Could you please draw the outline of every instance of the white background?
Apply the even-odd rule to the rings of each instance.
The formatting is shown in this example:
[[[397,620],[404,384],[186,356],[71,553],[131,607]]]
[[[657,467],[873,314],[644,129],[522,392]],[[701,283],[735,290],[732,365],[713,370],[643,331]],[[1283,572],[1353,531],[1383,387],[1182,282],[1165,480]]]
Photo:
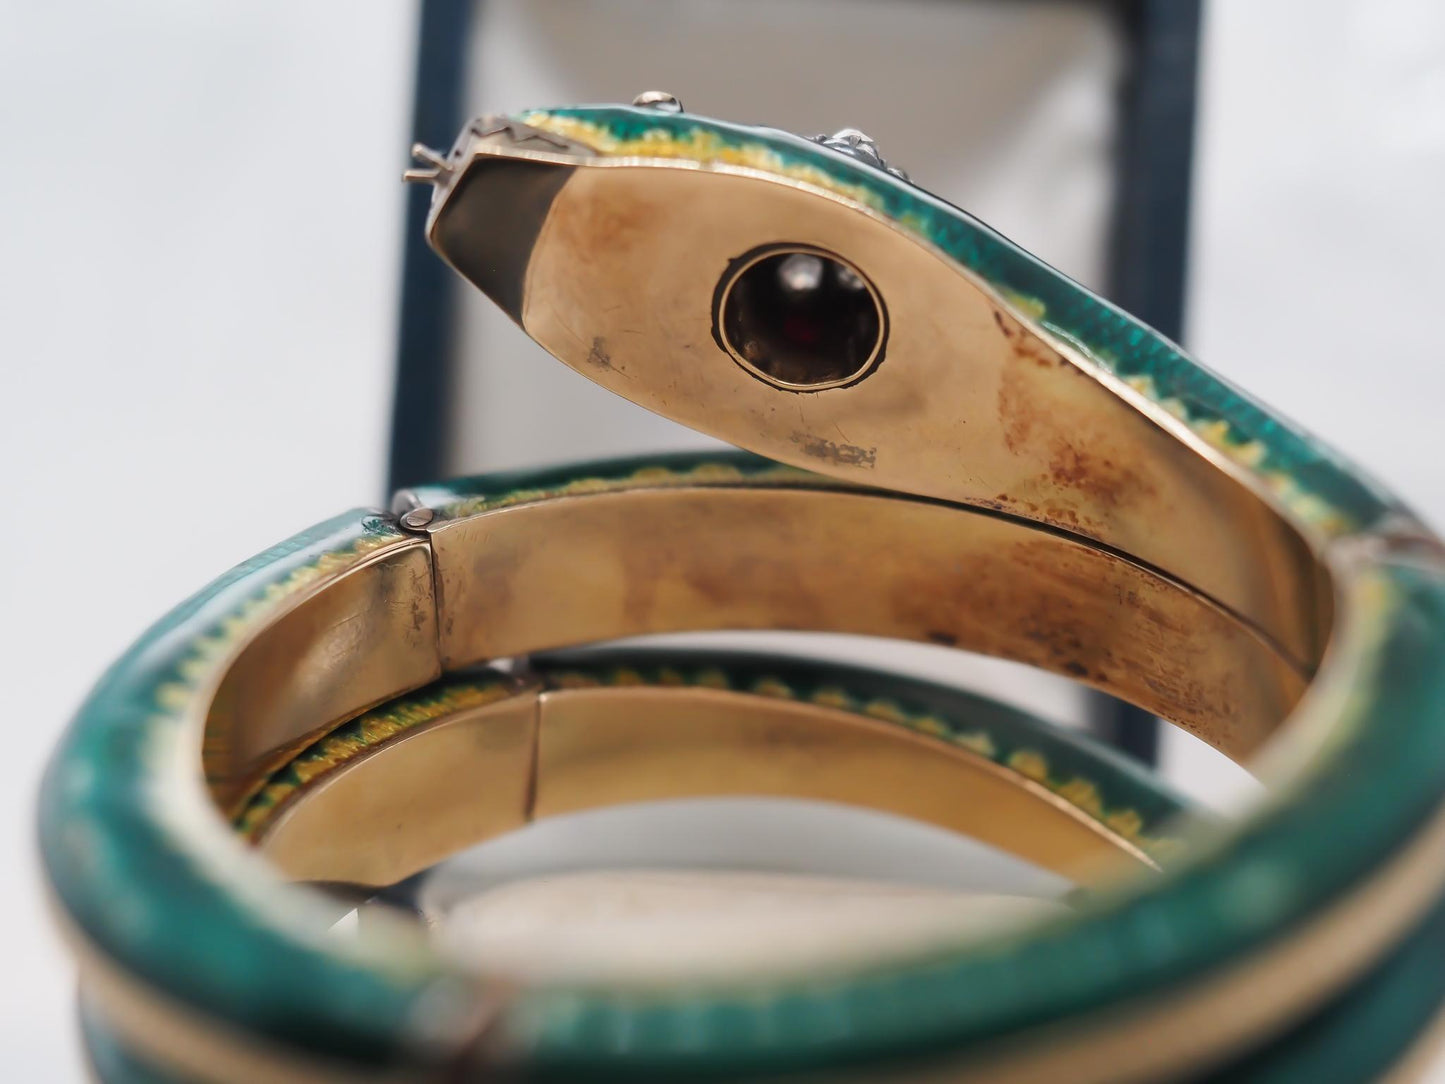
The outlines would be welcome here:
[[[415,18],[412,4],[153,1],[57,4],[3,0],[0,4],[0,392],[5,522],[0,663],[9,704],[3,746],[8,779],[0,794],[0,1062],[17,1081],[78,1080],[69,969],[46,924],[33,853],[32,794],[46,752],[94,676],[154,617],[221,569],[337,509],[380,499],[391,368],[401,196]],[[1445,355],[1439,341],[1445,141],[1445,7],[1431,0],[1215,0],[1206,33],[1189,342],[1211,364],[1329,437],[1436,521],[1445,523],[1445,467],[1438,452]],[[654,54],[622,47],[622,20],[653,14],[652,42],[666,44],[666,18],[707,20],[708,3],[621,4],[581,35],[567,37],[594,4],[496,4],[493,17],[516,35],[485,40],[476,109],[549,102],[514,95],[575,84],[591,97],[624,98],[648,85],[667,85],[697,109],[810,130],[858,123],[925,182],[1068,269],[1089,278],[1100,99],[1090,73],[1109,72],[1111,42],[1077,14],[1035,34],[994,26],[1012,50],[927,30],[951,5],[777,3],[767,7],[785,40],[752,48],[733,38]],[[1017,115],[984,94],[960,102],[951,81],[1007,76],[1006,54],[1065,74],[1042,104],[1062,141],[1010,145]],[[656,444],[661,430],[577,432],[537,414],[525,427],[558,458],[621,443]],[[1233,785],[1213,760],[1171,743],[1169,766],[1210,794]],[[485,423],[459,450],[458,468],[477,469],[501,460]],[[514,348],[468,316],[468,335],[494,359]],[[793,90],[730,109],[728,94],[793,80]],[[472,372],[457,409],[480,412],[488,377]],[[908,135],[913,111],[941,116],[929,147]],[[988,159],[937,150],[967,145],[1014,150]],[[536,382],[574,381],[558,367]]]

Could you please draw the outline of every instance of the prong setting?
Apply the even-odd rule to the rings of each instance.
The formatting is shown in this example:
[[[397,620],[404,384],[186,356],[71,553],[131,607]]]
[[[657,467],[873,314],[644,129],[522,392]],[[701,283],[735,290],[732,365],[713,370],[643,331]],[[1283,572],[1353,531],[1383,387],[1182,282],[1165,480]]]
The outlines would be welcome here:
[[[637,95],[632,102],[633,106],[671,113],[680,113],[684,111],[680,99],[671,93],[663,90],[647,90]]]

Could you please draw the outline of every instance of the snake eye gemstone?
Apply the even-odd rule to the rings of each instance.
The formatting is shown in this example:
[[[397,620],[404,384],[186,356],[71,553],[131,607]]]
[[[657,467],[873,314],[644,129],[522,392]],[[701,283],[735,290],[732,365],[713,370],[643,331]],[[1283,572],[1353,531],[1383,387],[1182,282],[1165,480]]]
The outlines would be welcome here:
[[[715,328],[720,345],[744,368],[765,382],[790,390],[817,391],[849,384],[865,376],[881,358],[886,332],[886,317],[879,293],[860,271],[832,254],[805,246],[783,245],[756,250],[733,262],[723,277],[716,297]]]

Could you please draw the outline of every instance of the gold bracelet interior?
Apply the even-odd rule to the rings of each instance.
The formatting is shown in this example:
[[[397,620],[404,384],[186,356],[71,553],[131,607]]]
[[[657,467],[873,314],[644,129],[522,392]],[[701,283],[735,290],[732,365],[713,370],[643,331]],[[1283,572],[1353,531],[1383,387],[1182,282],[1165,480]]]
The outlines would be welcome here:
[[[377,887],[394,884],[473,845],[549,816],[624,803],[708,796],[793,797],[840,803],[892,813],[961,833],[1080,883],[1158,866],[1136,839],[1095,818],[1043,786],[965,748],[837,708],[743,692],[699,687],[611,687],[544,689],[520,687],[495,703],[454,712],[329,771],[287,801],[255,836],[259,846],[284,874],[298,880]]]
[[[1275,644],[1192,589],[1102,547],[1005,515],[908,497],[832,487],[662,486],[620,482],[610,488],[435,520],[427,537],[401,541],[302,599],[244,647],[221,682],[206,720],[203,754],[209,784],[223,810],[232,814],[270,772],[340,722],[447,673],[518,655],[656,632],[778,629],[853,633],[950,645],[1022,662],[1085,682],[1180,724],[1239,760],[1253,752],[1297,703],[1309,676]],[[473,843],[553,813],[644,799],[727,794],[795,795],[869,806],[960,830],[1069,876],[1121,857],[1149,865],[1137,848],[1054,796],[961,749],[842,711],[706,689],[518,690],[514,694],[424,728],[329,776],[275,820],[265,849],[297,879],[389,884]]]

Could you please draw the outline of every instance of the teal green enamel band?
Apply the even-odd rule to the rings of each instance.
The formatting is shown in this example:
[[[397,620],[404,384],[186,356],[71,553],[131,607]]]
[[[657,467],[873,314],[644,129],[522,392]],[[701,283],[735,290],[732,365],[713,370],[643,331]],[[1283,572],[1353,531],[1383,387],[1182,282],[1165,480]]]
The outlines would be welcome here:
[[[1210,1075],[1202,1084],[1316,1084],[1327,1081],[1349,1084],[1379,1081],[1420,1043],[1426,1041],[1445,1001],[1445,902],[1440,901],[1426,920],[1388,958],[1323,1010],[1265,1047]]]
[[[1445,906],[1443,902],[1401,948],[1327,1007],[1266,1046],[1196,1079],[1198,1084],[1366,1084],[1380,1080],[1425,1040],[1445,999],[1445,969],[1438,964],[1445,956]],[[191,1084],[178,1076],[158,1068],[120,1042],[98,1015],[86,1007],[82,1022],[86,1046],[98,1077],[108,1084]]]
[[[1127,1006],[1222,968],[1306,922],[1382,866],[1439,809],[1445,770],[1445,668],[1437,664],[1445,645],[1445,577],[1438,568],[1388,559],[1361,573],[1357,609],[1370,632],[1358,662],[1346,716],[1335,721],[1335,740],[1294,789],[1150,891],[1102,902],[1084,915],[1030,936],[980,949],[971,945],[920,962],[795,986],[648,997],[617,991],[541,991],[526,997],[512,1024],[537,1067],[572,1081],[594,1072],[671,1080],[705,1066],[720,1071],[759,1071],[961,1048],[1029,1027],[1114,1005]],[[444,519],[497,501],[495,484],[485,478],[426,488],[423,497]],[[678,456],[669,461],[675,471],[693,470],[718,458]],[[596,471],[611,478],[641,467],[637,460]],[[749,470],[759,461],[749,455],[734,460]]]
[[[1445,765],[1445,674],[1437,662],[1445,634],[1445,588],[1437,571],[1391,563],[1373,571],[1367,622],[1374,630],[1359,666],[1349,718],[1339,721],[1339,738],[1302,787],[1153,891],[1101,904],[1086,916],[1016,942],[963,949],[921,962],[800,985],[651,998],[582,990],[533,990],[505,1022],[536,1068],[574,1080],[595,1071],[674,1078],[701,1069],[778,1068],[958,1046],[1025,1026],[1167,989],[1287,932],[1388,859],[1437,806]],[[306,937],[266,918],[243,888],[261,869],[214,869],[184,847],[156,812],[154,792],[168,784],[147,750],[158,732],[177,724],[163,691],[185,681],[183,667],[200,642],[300,570],[340,559],[390,528],[355,514],[328,523],[241,567],[164,619],[101,681],[55,756],[40,799],[42,847],[52,885],[73,922],[123,969],[199,1008],[300,1047],[367,1062],[418,1057],[410,1030],[425,999],[449,990],[441,967],[425,958],[365,961],[318,950]],[[572,479],[545,473],[426,490],[442,516],[507,501],[509,493],[574,493],[605,477],[618,486],[639,472],[694,480],[710,474],[749,481],[756,457],[697,455],[579,469]]]
[[[264,1037],[327,1057],[364,1064],[407,1064],[425,1056],[426,1018],[465,998],[456,976],[424,952],[366,958],[349,956],[342,943],[322,952],[304,920],[290,926],[257,903],[255,887],[268,881],[260,860],[207,856],[167,818],[156,796],[173,787],[155,750],[179,728],[187,697],[199,695],[210,672],[195,666],[237,618],[265,619],[266,607],[284,602],[288,583],[320,567],[360,559],[367,543],[398,538],[394,529],[377,517],[359,511],[326,522],[234,569],[161,620],[100,680],[55,754],[41,791],[40,842],[50,882],[70,922],[119,969],[178,1001]],[[798,662],[771,667],[776,677],[806,692],[828,681],[861,699],[892,695],[905,711],[940,718],[959,735],[985,732],[1000,757],[1037,750],[1061,786],[1078,776],[1096,785],[1106,813],[1132,809],[1146,835],[1156,833],[1181,807],[1157,783],[1099,748],[982,698],[871,674]],[[482,480],[462,498],[470,507],[570,493],[600,480],[618,486],[640,475],[695,484],[703,477],[802,485],[810,476],[737,453],[618,461],[565,473],[542,471]],[[727,680],[753,684],[766,676],[762,660],[735,658]],[[607,655],[616,666],[645,662],[642,655]],[[274,892],[294,906],[297,893],[277,885]]]
[[[437,991],[444,973],[433,959],[349,956],[343,948],[322,953],[309,930],[290,929],[257,903],[253,884],[268,882],[263,863],[212,862],[193,848],[164,814],[159,795],[178,784],[168,778],[156,752],[181,724],[174,690],[197,687],[187,668],[207,639],[223,636],[225,625],[289,579],[331,557],[344,559],[366,541],[396,537],[396,529],[366,512],[352,512],[320,524],[232,570],[160,620],[102,677],[56,750],[42,784],[39,805],[40,845],[50,885],[69,923],[120,970],[202,1012],[285,1042],[359,1062],[384,1064],[411,1055],[406,1031],[418,1007]]]

